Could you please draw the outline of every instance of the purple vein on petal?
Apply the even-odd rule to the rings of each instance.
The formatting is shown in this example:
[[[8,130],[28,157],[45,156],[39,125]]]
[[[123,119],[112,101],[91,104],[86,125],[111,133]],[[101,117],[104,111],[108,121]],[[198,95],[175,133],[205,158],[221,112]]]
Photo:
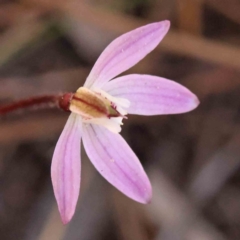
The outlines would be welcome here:
[[[150,115],[171,114],[175,114],[187,112],[192,110],[198,106],[199,102],[198,97],[185,87],[173,81],[156,76],[135,74],[130,74],[132,75],[128,75],[114,79],[103,86],[103,90],[115,97],[119,97],[128,99],[131,103],[129,108],[127,110],[129,114]]]
[[[115,134],[100,126],[89,125],[84,126],[83,133],[83,143],[86,151],[91,161],[98,171],[104,177],[113,185],[129,197],[137,201],[142,203],[146,203],[150,201],[152,193],[151,190],[151,185],[148,178],[141,165],[138,159],[125,141],[119,134]]]
[[[64,128],[55,148],[52,162],[51,171],[52,180],[54,191],[55,196],[57,201],[59,210],[63,223],[65,224],[70,221],[75,211],[76,206],[78,198],[80,186],[80,170],[81,166],[80,161],[80,153],[81,131],[81,121],[79,117],[75,114],[71,114]]]
[[[97,134],[96,130],[92,127],[93,137],[97,137],[96,138],[94,141],[98,142],[98,143],[101,147],[101,148],[105,149],[106,154],[109,158],[110,159],[112,158],[109,152],[108,151],[107,147],[106,149],[105,147],[98,137]],[[134,184],[134,182],[132,178],[130,177],[132,176],[127,175],[123,169],[118,163],[119,162],[114,161],[114,163],[117,167],[126,178],[127,179],[132,183]],[[105,136],[104,136],[108,146],[111,146],[111,142],[109,142],[108,138]],[[115,157],[121,157],[117,151]],[[141,188],[138,186],[135,187],[140,191],[138,192],[141,192]],[[126,161],[124,163],[128,166],[126,167],[130,167]],[[111,171],[113,175],[114,173],[113,169],[112,169],[109,170]],[[108,167],[106,163],[105,165],[107,167]],[[103,163],[105,163],[104,161]]]
[[[141,27],[122,35],[109,44],[100,56],[95,64],[86,81],[85,87],[101,87],[105,83],[119,74],[133,66],[146,56],[150,52],[156,47],[168,31],[170,24],[168,20],[160,22],[154,23]]]

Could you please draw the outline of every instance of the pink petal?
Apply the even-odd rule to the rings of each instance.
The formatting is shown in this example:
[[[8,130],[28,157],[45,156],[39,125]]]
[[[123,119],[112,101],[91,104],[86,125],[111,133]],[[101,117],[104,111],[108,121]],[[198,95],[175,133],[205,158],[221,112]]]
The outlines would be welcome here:
[[[151,200],[152,192],[151,185],[147,176],[138,159],[126,142],[119,134],[112,133],[104,127],[95,125],[87,124],[83,129],[83,142],[86,152],[90,159],[93,164],[102,176],[113,185],[129,197],[139,202],[143,203],[147,203]]]
[[[89,88],[93,86],[96,87],[101,88],[102,85],[116,76],[125,71],[133,66],[137,63],[156,47],[163,38],[169,29],[171,23],[167,20],[165,21],[159,22],[146,25],[124,34],[113,41],[107,47],[102,53],[95,64],[86,81],[84,86]]]
[[[173,81],[162,78],[157,76],[143,75],[133,74],[117,78],[107,83],[102,89],[111,95],[115,97],[127,98],[130,102],[130,107],[127,109],[128,113],[134,114],[145,115],[172,114],[182,113],[187,112],[192,110],[198,106],[199,102],[198,98],[190,91],[185,87]]]
[[[81,166],[80,161],[80,154],[81,132],[81,120],[76,114],[71,114],[65,126],[57,143],[53,156],[51,170],[51,174],[54,192],[58,205],[59,210],[62,220],[64,224],[68,223],[71,219],[75,211],[76,206],[79,194],[80,186],[80,170]]]

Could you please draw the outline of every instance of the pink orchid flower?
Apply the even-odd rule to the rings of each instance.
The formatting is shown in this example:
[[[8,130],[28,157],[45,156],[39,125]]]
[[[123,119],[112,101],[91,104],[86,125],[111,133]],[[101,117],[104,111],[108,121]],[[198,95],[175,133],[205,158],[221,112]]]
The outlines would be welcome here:
[[[112,79],[136,64],[157,46],[169,29],[170,21],[162,21],[141,27],[122,35],[109,44],[97,60],[83,87],[78,88],[77,92],[68,96],[68,109],[72,112],[69,117],[55,148],[52,163],[51,174],[54,192],[62,220],[65,225],[70,221],[75,211],[80,189],[81,167],[80,147],[82,139],[87,155],[95,167],[104,178],[119,190],[132,199],[141,203],[149,203],[152,196],[151,184],[139,160],[123,138],[118,134],[121,130],[122,121],[127,113],[141,115],[177,114],[193,110],[199,103],[198,98],[185,87],[175,82],[157,76],[133,74]]]

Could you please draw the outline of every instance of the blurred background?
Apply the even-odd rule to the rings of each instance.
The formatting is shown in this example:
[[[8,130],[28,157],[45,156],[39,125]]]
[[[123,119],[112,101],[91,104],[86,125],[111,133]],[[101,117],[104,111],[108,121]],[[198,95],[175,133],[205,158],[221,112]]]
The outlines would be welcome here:
[[[97,173],[83,151],[81,192],[76,213],[72,221],[66,226],[62,226],[53,193],[50,178],[50,165],[54,147],[69,114],[53,109],[22,112],[1,117],[0,122],[0,240],[160,240],[240,240],[240,30],[240,0],[64,0],[0,0],[0,104],[36,95],[74,91],[82,85],[95,61],[104,48],[116,37],[135,28],[151,22],[169,19],[172,24],[170,31],[158,47],[142,61],[126,73],[143,73],[161,76],[174,80],[182,84],[198,95],[201,102],[200,106],[192,112],[179,115],[146,117],[130,116],[124,124],[122,134],[142,162],[151,180],[153,187],[153,195],[152,204],[142,205],[127,198],[108,183]]]

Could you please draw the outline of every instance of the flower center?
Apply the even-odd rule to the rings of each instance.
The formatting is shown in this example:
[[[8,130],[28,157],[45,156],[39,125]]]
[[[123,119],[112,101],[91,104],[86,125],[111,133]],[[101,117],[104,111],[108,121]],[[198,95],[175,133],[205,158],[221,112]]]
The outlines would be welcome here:
[[[128,108],[130,104],[128,100],[119,98],[112,97],[112,96],[101,90],[95,89],[94,91],[88,89],[84,87],[80,87],[77,91],[72,97],[70,103],[69,110],[81,116],[84,123],[90,123],[102,125],[110,130],[114,132],[120,132],[121,130],[122,120],[127,113],[122,107]]]

